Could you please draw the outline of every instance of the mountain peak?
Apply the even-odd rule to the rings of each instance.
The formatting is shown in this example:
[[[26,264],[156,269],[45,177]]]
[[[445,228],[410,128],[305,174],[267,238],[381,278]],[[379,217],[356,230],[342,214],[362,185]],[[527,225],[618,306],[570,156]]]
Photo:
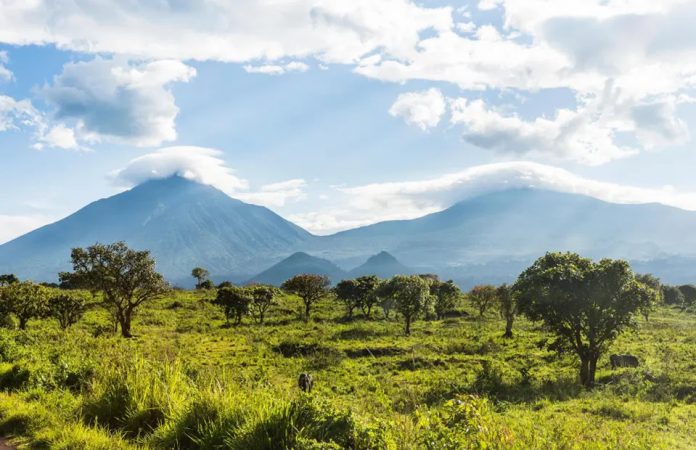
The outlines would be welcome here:
[[[378,264],[393,263],[398,263],[398,260],[388,252],[384,250],[379,253],[374,255],[369,258],[366,263]]]

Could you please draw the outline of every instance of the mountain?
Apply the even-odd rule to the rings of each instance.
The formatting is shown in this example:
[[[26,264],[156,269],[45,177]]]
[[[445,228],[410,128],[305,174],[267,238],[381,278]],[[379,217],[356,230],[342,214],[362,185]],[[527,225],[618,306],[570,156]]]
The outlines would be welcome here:
[[[321,258],[315,257],[303,252],[296,252],[266,270],[251,278],[249,282],[275,285],[278,286],[288,279],[296,275],[305,273],[321,275],[326,275],[334,284],[342,279],[347,278],[347,273],[330,261]]]
[[[385,251],[384,251],[372,256],[363,264],[350,271],[350,277],[357,277],[365,275],[376,275],[381,278],[389,278],[395,275],[400,274],[406,275],[414,273],[414,270],[402,264],[392,255]]]
[[[55,280],[58,272],[70,268],[69,260],[71,248],[90,245],[96,242],[108,243],[122,240],[135,249],[150,249],[157,262],[157,268],[171,281],[191,283],[190,270],[199,265],[207,268],[213,275],[252,274],[313,238],[308,232],[284,219],[266,208],[235,200],[215,188],[175,176],[165,179],[148,181],[130,190],[90,204],[64,219],[36,230],[0,246],[0,273],[12,272],[23,278],[42,280]]]

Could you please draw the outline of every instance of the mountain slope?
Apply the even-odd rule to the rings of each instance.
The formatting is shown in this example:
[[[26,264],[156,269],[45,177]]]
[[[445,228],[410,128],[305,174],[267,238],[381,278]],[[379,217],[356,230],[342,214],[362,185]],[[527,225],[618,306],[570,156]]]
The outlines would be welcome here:
[[[296,275],[305,273],[321,275],[327,275],[333,284],[342,279],[347,277],[347,273],[330,261],[320,258],[315,257],[303,252],[296,252],[273,266],[253,277],[248,281],[251,282],[274,285],[278,286],[288,279]]]
[[[625,205],[609,203],[585,196],[530,189],[520,189],[487,194],[458,203],[446,210],[416,219],[384,222],[338,233],[321,240],[322,255],[336,260],[371,254],[373,248],[381,248],[399,255],[404,264],[415,267],[426,266],[442,267],[482,264],[500,260],[526,260],[551,250],[565,250],[576,251],[591,257],[618,257],[640,260],[652,259],[670,255],[696,255],[696,213],[658,204]]]
[[[101,242],[125,241],[134,248],[151,250],[160,271],[171,280],[187,280],[192,268],[198,265],[204,266],[213,274],[252,273],[311,239],[312,235],[266,208],[248,204],[231,198],[217,189],[178,177],[149,181],[130,190],[90,204],[65,219],[43,227],[0,246],[0,272],[13,272],[22,277],[44,280],[54,280],[58,271],[69,269],[70,248]]]
[[[402,264],[392,255],[385,251],[379,253],[370,257],[366,262],[350,271],[350,277],[357,277],[365,275],[376,275],[381,278],[389,278],[398,274],[403,274],[405,275],[414,273],[414,270]]]

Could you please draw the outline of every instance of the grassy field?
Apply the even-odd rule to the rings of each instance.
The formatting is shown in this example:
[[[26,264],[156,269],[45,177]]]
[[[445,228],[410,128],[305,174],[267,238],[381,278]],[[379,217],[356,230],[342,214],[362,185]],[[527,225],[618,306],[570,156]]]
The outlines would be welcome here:
[[[410,336],[404,336],[402,322],[380,318],[344,321],[342,308],[328,300],[320,303],[309,323],[299,319],[300,300],[285,296],[271,311],[266,324],[260,326],[247,319],[239,327],[227,327],[222,312],[207,301],[213,293],[180,291],[143,307],[134,324],[135,339],[124,339],[113,333],[105,310],[92,309],[78,325],[63,333],[52,320],[32,320],[26,331],[0,329],[0,434],[23,448],[95,449],[160,448],[202,449],[225,448],[247,449],[276,448],[317,449],[348,448],[449,449],[462,448],[643,448],[688,449],[696,446],[696,315],[662,307],[646,322],[641,319],[638,330],[621,335],[610,351],[638,355],[642,367],[611,371],[607,354],[601,359],[598,376],[599,386],[590,392],[578,386],[576,362],[572,355],[560,356],[544,349],[548,336],[535,325],[519,317],[513,339],[502,339],[504,324],[492,311],[481,320],[467,304],[452,317],[438,321],[417,321]],[[315,379],[314,392],[305,395],[297,387],[297,376],[307,370]]]

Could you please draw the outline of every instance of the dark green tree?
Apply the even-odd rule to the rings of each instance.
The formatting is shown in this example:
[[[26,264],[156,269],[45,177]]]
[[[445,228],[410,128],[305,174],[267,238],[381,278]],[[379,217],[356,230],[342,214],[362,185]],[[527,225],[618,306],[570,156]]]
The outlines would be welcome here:
[[[451,280],[445,282],[435,281],[431,282],[430,292],[434,300],[434,310],[438,320],[442,319],[445,315],[447,313],[455,309],[462,293],[458,286]]]
[[[468,294],[468,298],[477,309],[480,317],[483,317],[484,313],[496,302],[496,287],[489,285],[480,285],[473,288]]]
[[[377,304],[378,298],[376,293],[377,289],[380,284],[380,281],[378,277],[374,275],[367,275],[356,278],[359,294],[359,305],[364,315],[368,318],[370,318],[373,307]]]
[[[155,262],[148,251],[138,251],[128,248],[124,241],[111,244],[96,244],[90,247],[73,249],[71,255],[73,270],[72,274],[63,274],[62,279],[69,279],[72,285],[95,292],[101,292],[105,308],[113,315],[115,321],[120,325],[122,336],[132,338],[131,329],[132,320],[140,305],[161,296],[168,292],[170,288],[162,276],[155,269]]]
[[[299,296],[302,300],[305,307],[304,314],[305,320],[309,320],[312,306],[314,304],[329,293],[330,282],[327,276],[312,274],[301,274],[293,277],[284,282],[281,287],[285,291]]]
[[[278,289],[272,286],[260,285],[253,285],[247,288],[251,296],[252,300],[250,306],[250,310],[252,315],[258,323],[263,324],[266,313],[271,306],[275,303],[275,299],[280,293]]]
[[[679,288],[675,286],[666,285],[662,285],[662,296],[665,304],[668,305],[683,307],[684,303],[684,296]]]
[[[424,311],[430,299],[430,282],[422,277],[415,275],[410,276],[398,275],[390,279],[385,285],[381,292],[383,296],[390,297],[394,300],[394,308],[403,316],[405,323],[405,334],[410,335],[412,322]]]
[[[226,318],[227,324],[233,317],[235,325],[240,325],[244,316],[249,313],[249,307],[253,300],[252,294],[247,288],[237,287],[233,286],[217,290],[217,296],[212,302],[222,308]]]
[[[646,321],[648,321],[650,313],[654,310],[655,306],[659,305],[664,303],[664,300],[662,286],[660,279],[651,274],[636,274],[636,280],[651,288],[656,292],[656,296],[655,300],[656,301],[644,306],[641,310],[641,313]]]
[[[683,297],[681,308],[685,309],[696,304],[696,286],[692,285],[682,285],[677,287],[681,293]]]
[[[3,274],[1,275],[0,276],[0,287],[5,286],[19,282],[19,279],[13,274]]]
[[[25,330],[29,319],[44,317],[47,312],[46,303],[49,290],[41,285],[27,281],[23,282],[15,282],[0,288],[0,310],[5,316],[12,314],[19,320],[19,328]]]
[[[346,316],[348,319],[352,319],[354,310],[360,306],[361,302],[361,294],[358,281],[353,279],[343,280],[338,283],[333,290],[336,298],[339,302],[343,304],[346,311]]]
[[[62,291],[60,292],[52,292],[48,299],[47,306],[49,316],[58,320],[61,329],[65,330],[79,321],[83,316],[87,309],[88,293],[81,291]]]
[[[512,328],[517,312],[517,303],[513,291],[506,283],[497,288],[496,292],[497,304],[501,318],[505,320],[506,323],[504,337],[507,338],[513,338],[513,333]]]
[[[520,312],[533,321],[541,321],[545,328],[558,337],[552,345],[556,349],[573,351],[580,358],[580,382],[587,387],[594,386],[597,360],[615,338],[627,328],[635,325],[635,317],[648,303],[653,302],[657,294],[649,287],[637,281],[626,261],[605,259],[596,263],[573,253],[547,253],[521,274],[514,286]]]
[[[208,279],[209,275],[209,271],[201,267],[197,267],[192,269],[191,276],[197,280],[196,289],[207,289],[211,283]],[[207,280],[209,283],[204,284]]]

